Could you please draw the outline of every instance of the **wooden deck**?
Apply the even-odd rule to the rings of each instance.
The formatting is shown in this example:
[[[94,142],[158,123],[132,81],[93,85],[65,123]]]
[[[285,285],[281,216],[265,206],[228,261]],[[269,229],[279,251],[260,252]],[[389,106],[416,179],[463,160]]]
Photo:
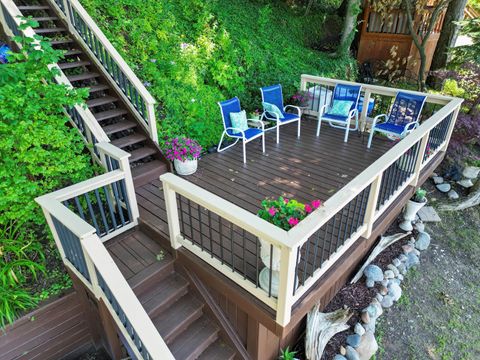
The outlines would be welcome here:
[[[344,131],[323,124],[319,138],[315,136],[316,122],[310,117],[302,122],[302,133],[300,138],[296,138],[296,124],[281,126],[279,145],[275,143],[275,132],[266,132],[266,153],[262,154],[260,138],[247,145],[247,164],[242,163],[242,145],[238,144],[222,153],[209,154],[200,160],[198,171],[185,179],[253,213],[257,212],[261,202],[266,197],[277,197],[281,195],[294,198],[301,202],[306,202],[316,199],[325,201],[391,148],[395,144],[380,137],[375,138],[371,150],[366,147],[367,136],[359,136],[357,132],[351,132],[348,143],[343,142]],[[168,239],[168,228],[161,181],[156,180],[136,189],[136,193],[142,221],[153,227]]]

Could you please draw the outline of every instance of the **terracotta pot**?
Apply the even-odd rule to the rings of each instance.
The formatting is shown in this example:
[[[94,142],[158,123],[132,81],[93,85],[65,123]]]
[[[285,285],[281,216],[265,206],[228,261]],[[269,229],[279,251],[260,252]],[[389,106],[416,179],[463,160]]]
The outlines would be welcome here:
[[[185,176],[186,175],[190,175],[196,172],[198,165],[198,161],[197,159],[181,161],[176,159],[174,161],[174,166],[177,173],[179,175]]]

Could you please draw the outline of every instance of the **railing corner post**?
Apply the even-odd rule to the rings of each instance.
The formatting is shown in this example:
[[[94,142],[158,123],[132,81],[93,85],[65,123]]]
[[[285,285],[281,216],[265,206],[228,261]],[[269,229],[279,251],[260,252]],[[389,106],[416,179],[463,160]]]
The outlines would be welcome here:
[[[169,233],[171,245],[173,249],[178,249],[182,246],[179,240],[181,236],[180,226],[179,219],[177,203],[176,193],[170,186],[167,182],[162,180],[163,184],[163,188],[165,200],[166,210],[168,223]]]
[[[375,215],[380,191],[383,173],[380,173],[374,180],[371,184],[371,186],[365,214],[365,223],[367,226],[364,237],[368,239],[371,236],[375,219]]]
[[[413,185],[415,188],[418,184],[420,173],[424,160],[427,147],[430,133],[430,131],[428,131],[423,137],[421,141],[420,140],[420,144],[415,164],[414,172],[414,176],[411,182],[412,187]]]
[[[296,254],[293,248],[282,246],[281,251],[281,262],[279,286],[277,305],[276,322],[283,327],[287,326],[290,321],[293,302],[293,295],[295,283]]]

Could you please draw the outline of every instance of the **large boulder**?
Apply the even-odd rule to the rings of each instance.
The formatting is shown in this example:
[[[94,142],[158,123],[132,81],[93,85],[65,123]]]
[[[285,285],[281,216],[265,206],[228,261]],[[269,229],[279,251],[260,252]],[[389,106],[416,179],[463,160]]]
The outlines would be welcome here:
[[[378,345],[374,335],[372,331],[367,331],[362,337],[361,341],[359,345],[356,349],[356,351],[358,355],[360,360],[368,360],[372,358],[374,354],[378,351]]]
[[[365,275],[367,279],[377,282],[378,281],[382,281],[384,277],[383,278],[383,273],[380,267],[376,266],[377,265],[369,264],[364,270],[364,275]]]
[[[429,247],[431,240],[431,238],[429,234],[425,232],[420,232],[415,243],[415,248],[421,251],[425,250]]]

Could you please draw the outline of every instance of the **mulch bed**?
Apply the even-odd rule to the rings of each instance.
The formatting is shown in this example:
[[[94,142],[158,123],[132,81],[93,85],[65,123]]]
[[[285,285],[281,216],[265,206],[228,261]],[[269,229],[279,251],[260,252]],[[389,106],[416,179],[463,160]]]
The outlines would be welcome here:
[[[353,334],[353,326],[360,321],[361,310],[368,306],[379,290],[375,288],[367,288],[365,285],[365,279],[361,278],[356,284],[351,284],[347,283],[336,295],[322,312],[331,312],[346,307],[350,308],[354,313],[348,323],[351,328],[343,332],[336,334],[328,343],[323,353],[322,360],[331,360],[339,351],[340,346],[346,346],[346,339],[348,335]],[[389,247],[377,256],[372,263],[385,270],[387,265],[391,263],[393,259],[402,253],[402,246],[406,244],[411,237],[407,236]],[[300,359],[305,359],[304,346],[305,337],[303,335],[297,342],[295,347],[296,355]],[[386,232],[385,236],[403,232],[398,226],[398,221],[395,221]],[[363,265],[366,258],[359,264],[359,267]],[[353,272],[352,276],[356,275]]]

